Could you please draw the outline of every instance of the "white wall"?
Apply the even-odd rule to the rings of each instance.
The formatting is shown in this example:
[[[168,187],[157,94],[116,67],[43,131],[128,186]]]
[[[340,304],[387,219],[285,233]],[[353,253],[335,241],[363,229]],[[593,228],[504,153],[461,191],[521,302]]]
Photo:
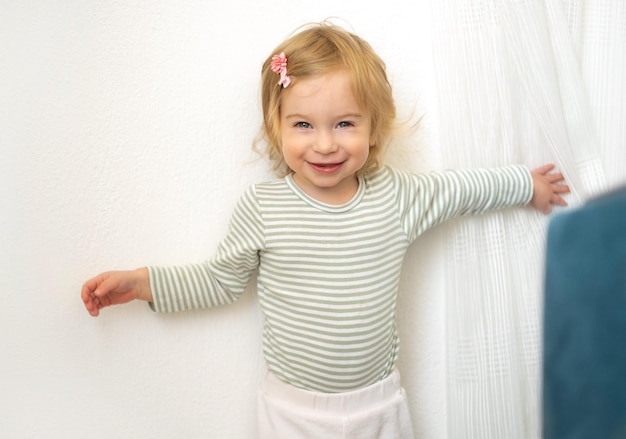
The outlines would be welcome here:
[[[260,63],[282,39],[302,23],[340,16],[372,45],[386,61],[402,113],[426,113],[422,128],[396,150],[391,162],[413,169],[437,166],[437,142],[427,0],[407,2],[391,0],[373,5],[359,1],[273,1],[269,7],[251,0],[212,1],[114,0],[100,2],[27,0],[0,6],[0,265],[0,435],[13,438],[253,438],[256,389],[263,367],[260,351],[260,316],[253,286],[238,304],[219,309],[170,315],[154,315],[143,302],[106,310],[95,320],[87,314],[78,295],[82,282],[101,271],[146,265],[194,262],[210,256],[226,229],[229,213],[246,186],[271,177],[266,161],[257,159],[250,146],[260,124],[258,89]],[[446,436],[444,301],[441,279],[440,233],[437,229],[426,234],[408,253],[401,289],[400,314],[403,343],[400,364],[418,437],[439,439]]]

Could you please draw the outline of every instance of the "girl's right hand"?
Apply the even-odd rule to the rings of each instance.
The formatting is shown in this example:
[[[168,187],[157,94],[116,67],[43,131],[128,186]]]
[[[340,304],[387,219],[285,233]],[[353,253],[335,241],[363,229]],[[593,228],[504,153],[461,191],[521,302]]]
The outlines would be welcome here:
[[[99,315],[100,309],[112,305],[126,303],[136,299],[149,301],[153,300],[147,268],[140,268],[140,269],[128,271],[113,271],[103,273],[89,280],[82,286],[81,297],[88,312],[94,317]]]

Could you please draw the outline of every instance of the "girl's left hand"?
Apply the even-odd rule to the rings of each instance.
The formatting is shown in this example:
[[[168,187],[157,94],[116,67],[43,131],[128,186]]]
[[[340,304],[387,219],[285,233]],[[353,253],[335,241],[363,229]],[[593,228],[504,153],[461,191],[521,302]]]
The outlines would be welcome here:
[[[547,164],[531,170],[531,174],[534,187],[531,202],[534,207],[546,214],[551,212],[553,205],[567,206],[567,203],[560,194],[565,194],[570,192],[569,186],[563,183],[565,178],[561,172],[551,173],[555,168],[555,164]]]

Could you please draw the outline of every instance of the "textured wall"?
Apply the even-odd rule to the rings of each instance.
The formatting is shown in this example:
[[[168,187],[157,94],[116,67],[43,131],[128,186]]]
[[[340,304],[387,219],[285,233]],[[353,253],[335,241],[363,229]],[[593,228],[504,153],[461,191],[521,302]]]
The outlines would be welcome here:
[[[154,315],[143,302],[110,309],[94,320],[84,310],[78,294],[83,281],[101,271],[155,264],[194,262],[210,256],[226,228],[229,214],[238,197],[249,184],[272,177],[266,165],[249,148],[259,126],[258,77],[261,62],[274,46],[300,24],[333,16],[342,17],[373,45],[387,62],[401,112],[426,113],[422,129],[396,148],[391,162],[413,169],[437,165],[437,145],[426,0],[411,3],[394,0],[365,8],[360,1],[275,2],[271,8],[250,0],[222,2],[158,0],[97,2],[28,0],[1,6],[0,21],[0,196],[2,207],[0,219],[0,351],[0,431],[5,438],[146,438],[253,437],[256,388],[264,367],[260,355],[260,316],[253,286],[238,304],[220,309],[173,315]],[[403,343],[400,366],[411,402],[416,430],[422,438],[445,438],[444,298],[441,283],[440,230],[427,233],[409,252],[402,282],[400,317]]]

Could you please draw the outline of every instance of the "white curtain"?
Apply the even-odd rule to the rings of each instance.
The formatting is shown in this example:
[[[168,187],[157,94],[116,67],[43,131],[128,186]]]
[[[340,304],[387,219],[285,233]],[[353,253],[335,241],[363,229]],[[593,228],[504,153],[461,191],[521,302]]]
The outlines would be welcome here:
[[[551,161],[563,172],[573,193],[567,198],[571,206],[626,180],[626,89],[624,85],[626,44],[626,5],[619,0],[432,0],[433,40],[439,102],[440,135],[444,167],[475,167],[519,163],[534,167]],[[448,427],[449,438],[507,439],[540,437],[541,323],[544,241],[548,217],[529,208],[507,210],[459,220],[448,225],[446,252]]]

